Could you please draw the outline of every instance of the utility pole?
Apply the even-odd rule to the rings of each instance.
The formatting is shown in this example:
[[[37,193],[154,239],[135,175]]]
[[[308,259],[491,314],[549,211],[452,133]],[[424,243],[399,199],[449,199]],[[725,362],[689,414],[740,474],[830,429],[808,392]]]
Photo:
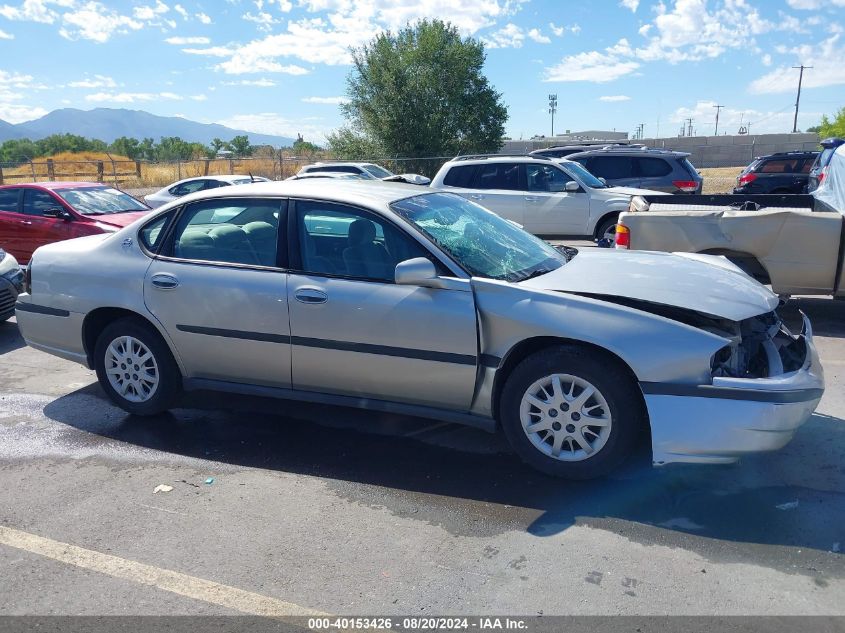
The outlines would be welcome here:
[[[687,136],[691,137],[693,135],[692,133],[692,129],[693,119],[689,118],[685,120],[687,122],[688,126],[688,131]]]
[[[640,134],[639,135],[639,139],[643,139],[644,137],[644,127],[645,123],[641,123],[639,126],[639,130]]]
[[[794,69],[800,69],[798,89],[796,102],[795,107],[794,123],[793,128],[793,133],[797,133],[797,120],[799,108],[800,97],[803,77],[803,73],[805,69],[811,69],[814,67],[804,66],[803,64],[798,67],[791,67]]]
[[[554,137],[554,116],[557,110],[557,104],[558,98],[557,94],[549,94],[549,112],[551,115],[551,136]]]
[[[723,105],[714,105],[713,107],[717,109],[715,127],[714,136],[717,136],[718,134],[719,114],[721,109],[725,108],[724,107]]]

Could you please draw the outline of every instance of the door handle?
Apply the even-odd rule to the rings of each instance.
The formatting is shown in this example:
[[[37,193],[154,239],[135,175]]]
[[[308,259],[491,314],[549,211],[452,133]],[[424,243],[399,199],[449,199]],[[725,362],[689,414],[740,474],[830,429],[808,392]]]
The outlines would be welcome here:
[[[301,288],[296,290],[294,294],[295,299],[300,302],[306,304],[322,304],[327,302],[328,296],[324,291],[314,288]]]
[[[535,202],[539,199],[537,197],[533,196],[525,196],[524,199],[525,201],[530,202]]]
[[[20,220],[19,223],[25,225],[32,225],[32,221],[26,220]]]
[[[179,283],[178,279],[172,275],[164,274],[156,274],[151,277],[151,283],[156,287],[162,289],[173,289],[178,287]]]
[[[469,195],[469,198],[473,200],[480,200],[484,199],[484,196],[480,194],[473,194]]]

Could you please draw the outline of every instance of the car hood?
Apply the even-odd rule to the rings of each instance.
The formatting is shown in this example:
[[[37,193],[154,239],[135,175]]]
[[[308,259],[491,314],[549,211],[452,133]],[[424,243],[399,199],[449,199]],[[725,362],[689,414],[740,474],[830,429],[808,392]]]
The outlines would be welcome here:
[[[122,228],[145,216],[151,210],[146,210],[142,211],[137,211],[118,213],[105,214],[97,216],[88,216],[100,223]]]
[[[778,296],[723,258],[718,256],[677,254],[643,251],[622,251],[599,249],[582,249],[572,260],[555,271],[520,283],[524,287],[580,294],[616,296],[686,309],[724,319],[738,321],[775,310],[779,303]]]

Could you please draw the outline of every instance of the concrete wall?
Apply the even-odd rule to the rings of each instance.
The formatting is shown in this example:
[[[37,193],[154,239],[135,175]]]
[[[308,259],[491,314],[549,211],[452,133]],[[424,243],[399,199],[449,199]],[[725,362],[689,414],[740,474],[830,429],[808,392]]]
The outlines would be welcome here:
[[[730,167],[747,165],[756,157],[778,152],[819,150],[819,138],[817,134],[775,134],[689,137],[677,137],[661,139],[645,139],[637,141],[651,147],[691,152],[690,161],[697,167]]]
[[[651,147],[689,152],[691,162],[697,167],[737,167],[747,165],[756,157],[778,152],[810,150],[818,150],[819,135],[799,133],[800,134],[775,134],[677,137],[654,139],[631,140],[632,143],[641,143]],[[573,144],[570,142],[554,142],[549,138],[520,141],[506,141],[500,153],[525,153],[538,149],[555,145]]]

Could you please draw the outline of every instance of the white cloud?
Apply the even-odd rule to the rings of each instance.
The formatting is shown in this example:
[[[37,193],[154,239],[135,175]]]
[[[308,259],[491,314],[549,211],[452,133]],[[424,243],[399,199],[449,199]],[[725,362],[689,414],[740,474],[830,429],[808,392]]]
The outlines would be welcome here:
[[[190,99],[195,101],[202,102],[207,100],[207,96],[204,94],[196,94],[198,95],[193,95],[189,97]]]
[[[764,66],[770,66],[772,63],[772,58],[770,54],[764,54],[761,59],[761,63],[762,62]]]
[[[277,82],[264,78],[256,80],[242,80],[238,81],[222,82],[223,85],[232,86],[240,85],[244,86],[263,87],[275,87]]]
[[[259,113],[257,114],[239,114],[216,122],[228,127],[245,130],[251,132],[296,138],[297,134],[301,134],[307,139],[322,143],[332,128],[328,126],[316,125],[308,120],[293,121],[275,113]]]
[[[175,36],[164,39],[165,42],[172,45],[206,45],[210,43],[210,39],[208,37],[196,36],[190,36],[186,37],[180,36]]]
[[[508,23],[506,26],[490,34],[488,37],[482,38],[487,47],[492,49],[501,48],[521,48],[525,39],[525,35],[522,29],[513,23]]]
[[[64,38],[72,40],[81,39],[91,40],[100,43],[107,42],[115,33],[123,33],[143,28],[143,23],[127,16],[121,15],[96,1],[89,1],[64,14],[62,18],[63,25],[59,32]]]
[[[178,13],[184,20],[188,20],[189,18],[189,14],[187,10],[179,4],[175,4],[173,7],[174,11]]]
[[[0,30],[0,39],[9,40],[14,39],[14,35],[7,33],[1,29]]]
[[[73,88],[115,88],[117,85],[114,79],[110,77],[102,75],[93,75],[95,77],[77,81],[67,83],[67,86]]]
[[[257,24],[259,29],[266,31],[270,31],[274,25],[282,22],[267,12],[260,11],[256,14],[248,12],[242,16],[243,19]]]
[[[207,14],[200,12],[195,15],[195,16],[202,24],[206,24],[207,25],[212,23],[212,19]]]
[[[297,20],[288,20],[284,32],[268,35],[235,48],[229,60],[218,65],[218,69],[230,74],[257,72],[282,72],[302,74],[307,71],[299,66],[281,62],[282,58],[295,58],[312,64],[345,65],[351,62],[349,49],[363,44],[385,29],[396,30],[417,19],[434,16],[444,16],[464,34],[472,34],[503,21],[518,11],[524,0],[417,0],[300,0],[300,5],[307,13],[328,12],[322,17],[305,16]],[[265,0],[255,6],[261,11],[274,4],[284,12],[290,3],[278,0],[274,3]]]
[[[182,49],[182,52],[193,55],[216,57],[231,57],[234,53],[234,49],[222,46],[212,46],[214,47],[200,48],[188,48]]]
[[[621,39],[616,45],[606,48],[604,52],[595,51],[576,54],[565,57],[555,66],[546,69],[545,82],[567,82],[584,81],[598,83],[603,83],[615,80],[633,72],[640,67],[639,63],[631,59],[625,60],[624,56],[630,56],[631,50],[629,43],[625,39]]]
[[[547,44],[551,43],[551,39],[547,36],[543,35],[541,31],[536,28],[532,28],[534,29],[529,30],[527,34],[528,37],[535,42],[543,44]]]
[[[554,22],[550,22],[549,27],[556,37],[560,37],[564,35],[566,30],[565,26],[557,26]]]
[[[16,6],[7,4],[0,6],[0,16],[4,17],[10,20],[38,22],[39,23],[52,24],[56,20],[58,16],[57,12],[50,8],[49,5],[65,7],[70,5],[73,1],[65,0],[24,0],[21,4]]]
[[[42,88],[34,82],[32,75],[25,75],[15,72],[10,72],[0,69],[0,119],[12,123],[18,123],[40,117],[48,112],[43,108],[20,103],[25,94],[31,93],[33,89]]]
[[[608,96],[601,96],[598,101],[607,102],[622,102],[631,100],[631,96],[621,95],[612,95]]]
[[[349,102],[348,98],[342,96],[330,97],[319,97],[314,96],[310,97],[306,97],[301,100],[306,103],[319,104],[330,104],[337,105]]]
[[[157,100],[172,100],[176,101],[184,99],[179,95],[171,92],[149,93],[128,93],[130,92],[114,93],[101,92],[87,95],[84,100],[91,102],[131,103],[138,101],[147,102]]]
[[[133,9],[133,16],[139,20],[148,21],[156,19],[158,16],[166,14],[170,10],[168,6],[159,0],[156,0],[156,4],[153,6],[138,6]]]
[[[802,45],[787,51],[795,55],[795,63],[779,67],[751,82],[748,89],[753,94],[793,93],[797,88],[799,70],[791,68],[794,65],[803,64],[814,68],[804,71],[802,87],[808,89],[845,84],[845,64],[841,63],[845,56],[845,45],[840,44],[841,35],[837,34],[822,41],[817,45]]]
[[[620,0],[620,6],[628,9],[633,12],[637,12],[636,11],[639,5],[639,0]]]
[[[814,10],[824,8],[828,6],[833,7],[845,7],[845,0],[787,0],[787,3],[791,8],[801,10]]]

